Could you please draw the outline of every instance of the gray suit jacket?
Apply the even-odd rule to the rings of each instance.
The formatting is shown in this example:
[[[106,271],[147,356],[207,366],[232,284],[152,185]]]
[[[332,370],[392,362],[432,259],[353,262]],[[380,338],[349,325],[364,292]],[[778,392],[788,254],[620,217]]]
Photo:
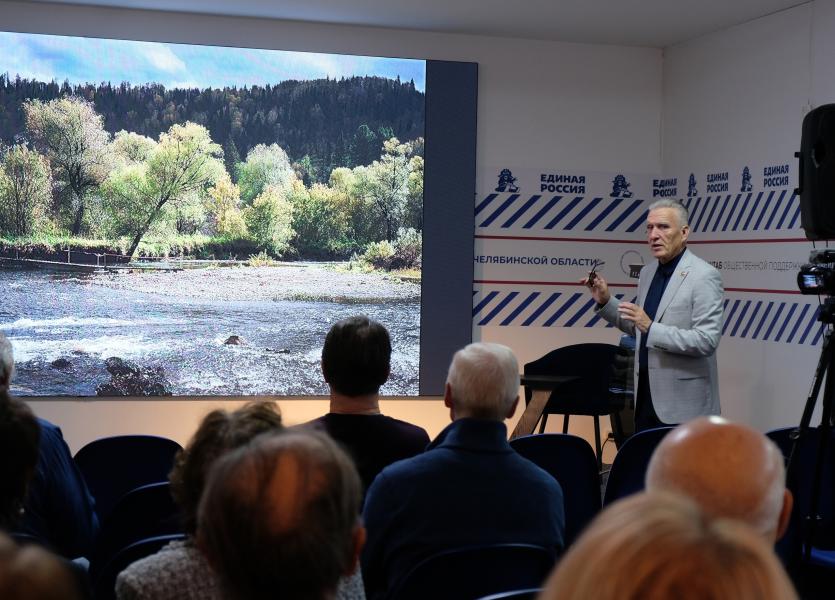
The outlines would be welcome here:
[[[715,353],[721,337],[724,293],[720,275],[714,267],[686,249],[666,287],[647,337],[649,379],[653,405],[660,420],[666,423],[681,423],[697,416],[720,413],[717,366]],[[638,354],[642,333],[631,322],[620,318],[617,308],[620,303],[613,295],[607,304],[598,309],[600,316],[626,333],[636,334],[635,391],[638,386],[639,358]],[[642,269],[638,284],[637,303],[642,307],[659,263],[654,261]]]

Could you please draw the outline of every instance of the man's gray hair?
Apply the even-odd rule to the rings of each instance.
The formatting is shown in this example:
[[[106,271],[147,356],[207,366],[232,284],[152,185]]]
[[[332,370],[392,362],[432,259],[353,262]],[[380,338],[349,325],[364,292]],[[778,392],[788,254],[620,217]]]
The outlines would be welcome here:
[[[452,401],[457,415],[478,418],[504,421],[518,395],[520,381],[517,360],[510,348],[499,344],[489,343],[472,343],[457,352],[454,356],[448,372],[447,383],[451,389]]]
[[[680,226],[683,227],[688,225],[689,221],[689,214],[688,210],[680,201],[673,199],[661,199],[651,203],[647,211],[663,208],[672,208],[677,212]]]
[[[13,353],[11,344],[5,336],[0,332],[0,390],[9,387],[14,369]]]

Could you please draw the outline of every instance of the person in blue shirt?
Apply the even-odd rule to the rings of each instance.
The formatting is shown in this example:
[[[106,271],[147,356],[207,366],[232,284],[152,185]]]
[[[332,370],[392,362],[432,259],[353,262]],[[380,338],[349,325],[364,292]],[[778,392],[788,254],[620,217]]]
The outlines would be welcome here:
[[[413,567],[425,559],[442,551],[481,544],[522,543],[542,546],[558,555],[564,546],[564,506],[562,489],[553,477],[514,451],[509,445],[504,420],[513,416],[518,403],[519,380],[517,360],[510,349],[497,344],[474,343],[457,352],[449,369],[444,398],[453,422],[442,431],[423,454],[395,463],[381,471],[368,490],[363,515],[368,537],[361,563],[367,598],[371,599],[396,597],[398,585]]]

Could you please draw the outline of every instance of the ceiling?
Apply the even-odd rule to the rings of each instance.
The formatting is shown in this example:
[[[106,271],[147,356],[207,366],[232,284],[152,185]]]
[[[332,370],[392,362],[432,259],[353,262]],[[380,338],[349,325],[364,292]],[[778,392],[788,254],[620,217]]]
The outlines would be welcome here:
[[[807,2],[800,0],[514,0],[313,0],[27,0],[31,2],[49,1],[64,4],[79,4],[219,15],[240,16],[341,24],[365,25],[415,30],[535,39],[657,47],[661,48],[771,14]]]

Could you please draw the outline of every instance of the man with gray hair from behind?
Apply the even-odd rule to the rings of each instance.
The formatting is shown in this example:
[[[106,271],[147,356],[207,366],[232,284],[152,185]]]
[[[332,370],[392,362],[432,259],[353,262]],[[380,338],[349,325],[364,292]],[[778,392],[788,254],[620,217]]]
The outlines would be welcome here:
[[[716,518],[732,518],[746,523],[771,543],[782,537],[788,525],[793,503],[792,493],[785,487],[785,472],[783,455],[775,444],[758,430],[715,416],[697,418],[678,427],[665,436],[652,456],[646,476],[647,491],[668,491],[682,494],[693,499],[708,516]]]
[[[429,557],[443,551],[484,544],[521,543],[540,545],[557,554],[563,549],[564,510],[562,489],[553,477],[516,453],[509,445],[504,421],[513,415],[518,404],[519,378],[517,361],[511,350],[499,344],[474,343],[455,353],[445,385],[444,401],[453,422],[440,433],[423,454],[393,464],[382,471],[368,490],[364,511],[368,539],[361,561],[367,597],[371,599],[396,597],[398,585],[414,566]]]

